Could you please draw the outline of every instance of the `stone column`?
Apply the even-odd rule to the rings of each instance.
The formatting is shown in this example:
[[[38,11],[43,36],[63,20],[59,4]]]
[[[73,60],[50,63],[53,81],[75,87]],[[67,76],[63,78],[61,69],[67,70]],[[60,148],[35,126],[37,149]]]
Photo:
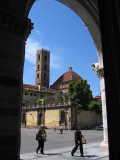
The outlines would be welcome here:
[[[99,63],[95,63],[91,65],[93,66],[92,67],[94,71],[95,71],[98,76],[100,80],[101,94],[102,108],[103,123],[103,130],[104,138],[102,144],[101,142],[101,147],[104,148],[108,148],[108,134],[107,121],[107,117],[106,102],[105,88],[104,75],[104,69],[103,67],[99,67]]]
[[[68,108],[67,120],[68,124],[68,129],[71,130],[71,108]]]
[[[42,117],[43,125],[45,125],[45,109],[43,109],[42,113]]]
[[[32,28],[32,24],[30,20],[26,18],[18,16],[15,14],[10,14],[7,9],[7,11],[3,10],[0,9],[0,147],[1,151],[0,158],[2,159],[6,159],[19,160],[20,156],[20,138],[21,132],[20,128],[21,122],[22,93],[23,73],[24,58],[25,50],[25,42]]]

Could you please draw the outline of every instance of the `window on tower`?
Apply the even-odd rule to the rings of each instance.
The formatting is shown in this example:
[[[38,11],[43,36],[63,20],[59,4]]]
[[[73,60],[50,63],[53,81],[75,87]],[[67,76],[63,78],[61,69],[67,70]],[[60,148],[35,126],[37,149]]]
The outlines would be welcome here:
[[[47,56],[44,56],[44,61],[47,61]]]
[[[37,78],[39,78],[39,72],[37,75]]]
[[[47,76],[46,77],[46,72],[44,75],[44,80],[46,80]]]
[[[38,63],[38,71],[40,67]]]
[[[46,63],[44,66],[44,71],[46,71],[47,67]]]
[[[40,55],[38,55],[38,62],[40,59]]]

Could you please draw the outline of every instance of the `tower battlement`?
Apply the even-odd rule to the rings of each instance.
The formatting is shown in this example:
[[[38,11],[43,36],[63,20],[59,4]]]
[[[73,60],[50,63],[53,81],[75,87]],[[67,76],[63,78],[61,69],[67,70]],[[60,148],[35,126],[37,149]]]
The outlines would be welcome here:
[[[44,52],[49,53],[50,53],[50,51],[42,48],[38,50],[37,49],[37,53],[43,52],[42,53]]]

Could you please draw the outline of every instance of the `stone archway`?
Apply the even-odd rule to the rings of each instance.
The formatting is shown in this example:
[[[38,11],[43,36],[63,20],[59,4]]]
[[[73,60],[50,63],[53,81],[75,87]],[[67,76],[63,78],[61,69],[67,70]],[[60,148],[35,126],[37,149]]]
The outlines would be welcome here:
[[[106,103],[105,88],[104,75],[103,58],[102,52],[101,37],[100,28],[99,13],[98,4],[98,0],[89,0],[85,1],[81,0],[75,0],[73,4],[73,0],[55,0],[62,3],[70,8],[83,20],[84,24],[89,31],[93,39],[95,45],[98,58],[98,64],[92,64],[92,67],[94,71],[95,71],[98,76],[100,80],[101,94],[102,103],[103,117],[104,135],[104,139],[102,143],[102,147],[108,147],[108,139],[107,122],[107,118]],[[28,16],[29,11],[32,5],[34,4],[35,0],[33,0],[27,5],[26,12],[26,16]]]
[[[9,0],[1,0],[0,3],[0,42],[1,43],[0,50],[0,83],[1,89],[0,104],[1,124],[0,139],[2,146],[1,155],[1,159],[8,159],[19,160],[20,148],[20,136],[21,106],[22,93],[23,73],[24,60],[25,48],[25,42],[30,33],[33,26],[30,19],[27,18],[31,7],[36,0],[21,0],[17,1],[13,0],[7,1]],[[97,51],[99,64],[101,69],[103,66],[101,40],[99,24],[99,16],[98,5],[97,0],[90,0],[86,1],[80,0],[67,0],[69,1],[63,0],[57,0],[70,8],[79,15],[84,22],[86,26],[90,32],[95,43],[96,49]],[[9,148],[8,144],[11,146]]]

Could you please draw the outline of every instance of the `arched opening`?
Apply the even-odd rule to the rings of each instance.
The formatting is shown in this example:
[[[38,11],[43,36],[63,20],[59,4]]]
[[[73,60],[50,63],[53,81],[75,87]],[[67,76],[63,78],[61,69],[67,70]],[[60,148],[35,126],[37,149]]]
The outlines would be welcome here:
[[[38,62],[40,59],[40,55],[38,55]]]
[[[46,71],[47,67],[46,63],[44,66],[44,71]]]
[[[42,112],[38,112],[38,125],[43,125],[42,118]]]
[[[47,78],[46,72],[44,75],[44,80],[48,79]]]
[[[0,35],[1,44],[0,48],[1,52],[1,73],[0,77],[1,87],[1,105],[0,109],[1,117],[1,145],[2,143],[1,157],[8,159],[11,157],[13,159],[19,159],[20,141],[20,119],[22,92],[22,75],[24,60],[24,48],[25,42],[32,28],[31,21],[27,18],[29,11],[35,0],[24,1],[24,5],[22,1],[4,1],[0,1],[1,7],[1,14]],[[72,0],[64,1],[66,0],[60,0],[65,4],[75,11],[83,19],[84,17],[84,13],[89,16],[86,16],[86,22],[84,19],[85,24],[87,25],[87,17],[93,17],[92,20],[96,17],[98,9],[97,3],[99,2],[100,15],[102,35],[104,59],[106,88],[107,102],[108,119],[109,131],[110,149],[111,149],[110,156],[112,159],[116,158],[117,160],[117,155],[119,155],[119,148],[118,146],[120,143],[117,144],[117,147],[115,147],[114,137],[119,137],[119,132],[116,131],[117,125],[118,120],[119,122],[119,109],[120,105],[119,100],[119,95],[120,91],[119,84],[120,80],[119,73],[119,39],[119,33],[120,29],[119,20],[119,6],[120,6],[118,1],[96,1],[92,0],[90,1],[74,0],[74,4]],[[101,47],[100,43],[96,39],[96,49],[97,47],[99,58],[101,54]],[[99,29],[94,31],[95,35],[98,35]],[[92,8],[93,12],[95,7],[95,12],[90,13]],[[11,143],[11,147],[8,146],[8,141],[10,145]],[[9,65],[3,65],[7,63]],[[110,125],[114,123],[116,125]],[[88,24],[88,29],[90,26]],[[109,56],[109,61],[107,60]]]
[[[46,63],[47,59],[47,56],[44,56],[44,60]]]
[[[81,7],[81,12],[79,13],[77,13],[80,17],[82,17],[83,20],[85,24],[86,28],[88,28],[88,29],[90,32],[95,43],[96,48],[98,57],[99,63],[100,66],[98,67],[103,67],[102,55],[101,48],[102,50],[101,45],[100,34],[98,21],[100,20],[97,21],[97,22],[92,19],[88,12],[87,11],[84,13],[82,13],[86,10],[85,9],[82,5],[78,6]],[[63,3],[71,8],[72,8],[71,5],[72,4],[68,2],[67,5],[65,1],[60,1]],[[75,10],[77,10],[77,6],[73,9],[76,13],[78,11]],[[76,3],[75,1],[76,5],[77,5],[78,5],[77,1]],[[47,61],[45,60],[46,58],[44,57],[44,61]],[[86,21],[86,17],[88,18]],[[89,19],[88,16],[88,14],[89,15]],[[45,77],[44,78],[45,80]]]

